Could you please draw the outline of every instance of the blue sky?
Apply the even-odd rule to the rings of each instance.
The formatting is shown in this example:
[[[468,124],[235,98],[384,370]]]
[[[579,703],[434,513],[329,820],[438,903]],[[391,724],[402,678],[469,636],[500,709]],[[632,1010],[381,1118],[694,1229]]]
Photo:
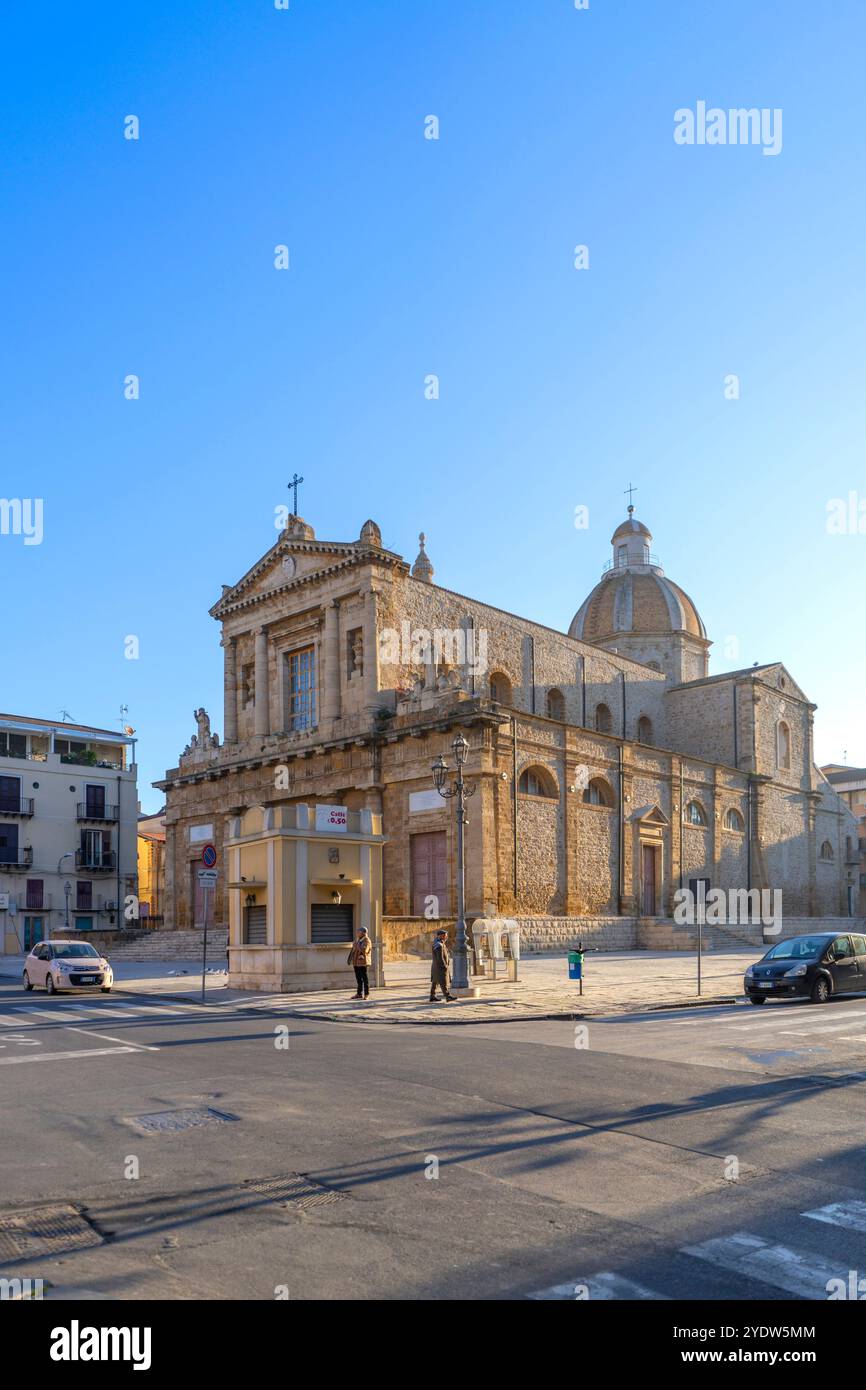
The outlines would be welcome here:
[[[368,515],[380,522],[385,543],[413,560],[422,528],[441,584],[563,629],[599,575],[629,482],[667,572],[693,595],[714,643],[711,671],[782,658],[816,704],[817,757],[866,764],[862,606],[866,534],[827,535],[827,501],[854,492],[865,502],[862,68],[866,15],[862,3],[731,0],[724,6],[565,0],[292,0],[286,12],[263,0],[149,4],[27,7],[4,15],[0,91],[4,329],[0,361],[2,496],[45,499],[42,544],[0,534],[0,571],[7,599],[0,708],[116,727],[121,702],[138,732],[143,806],[160,804],[148,783],[176,761],[203,703],[222,732],[222,658],[209,605],[275,541],[274,514],[294,470],[304,475],[300,510],[322,538],[353,539]],[[783,149],[773,158],[754,146],[677,146],[673,112],[697,104],[783,110]],[[141,399],[123,399],[126,374],[140,375]],[[274,246],[289,245],[291,269],[274,270]],[[589,270],[574,270],[574,245],[589,246]],[[140,140],[122,138],[128,114],[140,118]],[[440,399],[425,400],[424,378],[439,375]],[[740,377],[740,399],[725,400],[726,375]],[[576,506],[589,506],[590,528],[574,529]],[[423,138],[429,114],[440,118],[440,139]],[[127,635],[139,637],[139,660],[124,658]]]

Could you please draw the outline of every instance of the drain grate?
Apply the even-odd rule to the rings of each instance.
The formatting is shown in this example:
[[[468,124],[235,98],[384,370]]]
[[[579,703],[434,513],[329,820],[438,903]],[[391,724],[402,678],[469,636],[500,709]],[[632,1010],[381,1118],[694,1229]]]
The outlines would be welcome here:
[[[126,1121],[145,1133],[170,1133],[237,1121],[239,1117],[207,1107],[202,1107],[160,1112],[130,1117]]]
[[[303,1174],[292,1173],[260,1180],[250,1181],[244,1184],[244,1190],[258,1193],[273,1201],[289,1205],[295,1208],[310,1208],[329,1204],[343,1199],[346,1194],[325,1187]]]
[[[0,1215],[0,1264],[37,1256],[59,1254],[100,1245],[104,1240],[74,1207],[67,1205],[56,1205]]]

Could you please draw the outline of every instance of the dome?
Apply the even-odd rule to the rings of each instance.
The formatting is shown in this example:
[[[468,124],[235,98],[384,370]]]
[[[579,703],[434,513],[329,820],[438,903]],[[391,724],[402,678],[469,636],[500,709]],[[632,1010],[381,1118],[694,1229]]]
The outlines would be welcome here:
[[[370,546],[381,547],[382,543],[381,531],[378,525],[372,520],[368,519],[364,524],[360,533],[360,540],[361,544]]]
[[[576,614],[569,628],[569,636],[595,644],[606,644],[620,637],[665,637],[675,633],[685,633],[705,644],[708,636],[693,601],[679,586],[666,577],[657,557],[651,551],[652,535],[648,527],[634,518],[634,507],[629,505],[627,519],[618,526],[611,537],[613,555],[604,568],[601,579]]]
[[[680,587],[661,573],[656,566],[640,574],[622,565],[619,569],[611,569],[594,588],[574,618],[569,629],[569,636],[596,644],[624,634],[655,636],[684,631],[694,637],[706,640],[706,630],[693,602]]]

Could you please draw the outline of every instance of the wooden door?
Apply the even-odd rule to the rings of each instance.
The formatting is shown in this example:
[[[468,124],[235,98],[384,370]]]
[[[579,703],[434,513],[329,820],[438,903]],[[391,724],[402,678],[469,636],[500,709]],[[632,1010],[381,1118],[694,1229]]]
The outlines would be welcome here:
[[[430,832],[410,836],[411,854],[411,885],[412,913],[416,916],[423,916],[429,912],[431,916],[446,916],[449,910],[449,890],[447,870],[447,837],[444,831]],[[436,900],[435,904],[429,903],[431,898]],[[439,910],[431,912],[431,906]]]
[[[650,845],[642,845],[642,916],[656,916],[656,874],[657,852],[656,846]]]

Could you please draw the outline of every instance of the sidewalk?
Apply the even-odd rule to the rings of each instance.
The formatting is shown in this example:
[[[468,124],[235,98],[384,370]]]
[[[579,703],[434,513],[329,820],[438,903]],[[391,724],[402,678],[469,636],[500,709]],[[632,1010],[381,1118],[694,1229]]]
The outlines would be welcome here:
[[[430,968],[422,961],[392,963],[386,967],[386,988],[373,991],[369,1002],[359,1003],[350,997],[351,984],[345,990],[271,995],[228,989],[225,971],[211,967],[205,981],[210,1004],[265,1003],[272,997],[282,1014],[349,1023],[404,1024],[472,1023],[582,1017],[730,1002],[743,997],[742,979],[746,966],[763,954],[763,948],[706,952],[702,964],[702,994],[697,996],[695,952],[659,952],[585,953],[583,997],[577,982],[568,980],[566,956],[530,956],[520,962],[520,981],[480,981],[480,997],[429,1004]],[[194,999],[201,993],[201,961],[174,961],[155,963],[116,962],[114,995],[161,995]],[[0,956],[0,978],[20,980],[24,958]]]

